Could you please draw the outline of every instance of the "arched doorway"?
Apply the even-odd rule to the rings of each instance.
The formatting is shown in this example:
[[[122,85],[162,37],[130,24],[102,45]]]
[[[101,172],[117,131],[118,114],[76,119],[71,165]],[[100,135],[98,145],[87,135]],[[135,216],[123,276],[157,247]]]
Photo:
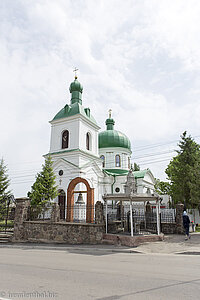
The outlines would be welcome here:
[[[58,200],[58,204],[60,208],[60,219],[63,219],[64,221],[65,217],[65,207],[66,199],[66,195],[64,191],[65,190],[59,190]]]
[[[93,223],[94,219],[94,209],[93,211],[94,205],[94,188],[91,188],[87,180],[83,178],[79,177],[77,177],[71,181],[68,188],[67,193],[67,207],[71,209],[67,209],[67,216],[66,221],[69,222],[73,222],[73,213],[74,213],[72,208],[74,207],[74,190],[77,184],[80,183],[84,183],[87,189],[87,194],[86,213],[86,223]]]

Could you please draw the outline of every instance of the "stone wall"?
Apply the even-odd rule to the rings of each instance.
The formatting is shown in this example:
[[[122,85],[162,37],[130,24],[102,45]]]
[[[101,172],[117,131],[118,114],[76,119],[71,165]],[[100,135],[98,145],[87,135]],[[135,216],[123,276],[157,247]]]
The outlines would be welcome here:
[[[61,222],[59,220],[59,212],[58,205],[54,204],[52,208],[51,220],[47,221],[29,221],[29,216],[28,214],[30,206],[30,200],[27,198],[16,199],[16,204],[15,221],[13,241],[16,242],[54,242],[72,244],[97,244],[101,243],[103,235],[105,231],[105,225],[102,218],[103,206],[99,202],[96,207],[97,221],[98,224],[81,223]]]
[[[24,227],[23,222],[29,218],[30,206],[30,202],[29,198],[19,198],[17,199],[16,200],[15,216],[14,223],[14,234],[13,239],[16,240],[23,240],[23,231]]]
[[[105,226],[101,224],[102,225],[92,224],[83,224],[62,222],[58,222],[54,223],[47,221],[23,221],[23,229],[20,236],[18,237],[14,234],[14,241],[27,242],[54,242],[72,244],[96,244],[101,243],[102,238],[105,231]]]
[[[161,226],[161,232],[165,234],[176,234],[177,232],[177,227],[176,223],[162,223]]]

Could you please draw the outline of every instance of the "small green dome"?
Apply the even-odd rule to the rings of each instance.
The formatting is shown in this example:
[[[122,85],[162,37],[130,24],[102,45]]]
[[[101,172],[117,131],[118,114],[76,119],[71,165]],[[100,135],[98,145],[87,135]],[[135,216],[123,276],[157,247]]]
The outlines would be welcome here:
[[[75,77],[75,79],[70,85],[70,89],[69,87],[70,93],[74,92],[78,92],[82,93],[83,89],[83,87],[77,79],[77,77]]]
[[[106,148],[119,147],[129,149],[131,152],[131,145],[130,141],[127,136],[119,131],[114,130],[114,124],[115,124],[114,120],[111,117],[106,120],[107,130],[104,131],[99,133],[98,137],[99,141],[99,148]]]

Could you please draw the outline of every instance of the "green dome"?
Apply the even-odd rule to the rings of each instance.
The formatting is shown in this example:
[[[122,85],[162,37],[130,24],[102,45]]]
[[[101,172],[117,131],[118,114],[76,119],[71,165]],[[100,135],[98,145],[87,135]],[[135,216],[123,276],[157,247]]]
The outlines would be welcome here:
[[[99,133],[98,140],[99,138],[99,148],[106,148],[119,147],[129,149],[131,152],[131,145],[130,141],[127,136],[119,131],[114,130],[114,123],[115,123],[113,119],[110,118],[106,120],[107,130],[104,131]]]
[[[108,148],[117,147],[126,148],[130,150],[131,152],[131,145],[130,141],[127,136],[119,131],[113,130],[105,130],[107,131],[100,132],[99,135],[99,148]]]
[[[70,89],[69,87],[70,93],[74,92],[78,92],[82,93],[83,89],[83,87],[77,79],[75,76],[75,80],[70,84]]]

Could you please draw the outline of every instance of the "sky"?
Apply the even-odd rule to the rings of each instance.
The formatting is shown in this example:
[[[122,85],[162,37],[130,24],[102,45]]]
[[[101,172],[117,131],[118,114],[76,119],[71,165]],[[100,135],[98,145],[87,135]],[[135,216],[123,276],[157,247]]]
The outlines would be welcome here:
[[[49,152],[51,128],[49,122],[64,105],[70,102],[69,84],[74,80],[73,68],[78,67],[78,79],[83,86],[83,107],[89,107],[101,130],[105,130],[105,121],[108,116],[108,110],[112,108],[112,116],[115,121],[115,128],[128,136],[132,145],[132,162],[138,163],[142,169],[149,168],[157,179],[166,180],[165,170],[175,152],[181,134],[186,131],[200,144],[200,96],[200,0],[194,0],[82,0],[0,0],[0,96],[1,109],[0,126],[0,155],[7,166],[12,190],[15,197],[24,197],[30,189],[44,161],[43,155]]]

